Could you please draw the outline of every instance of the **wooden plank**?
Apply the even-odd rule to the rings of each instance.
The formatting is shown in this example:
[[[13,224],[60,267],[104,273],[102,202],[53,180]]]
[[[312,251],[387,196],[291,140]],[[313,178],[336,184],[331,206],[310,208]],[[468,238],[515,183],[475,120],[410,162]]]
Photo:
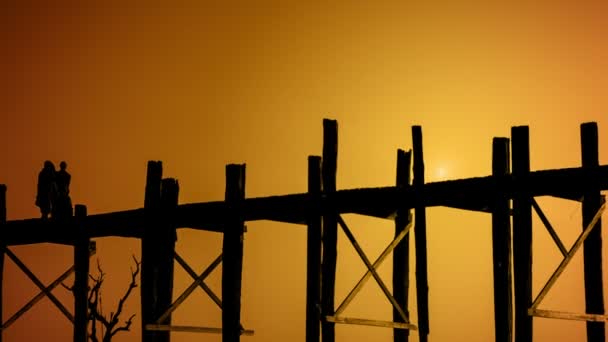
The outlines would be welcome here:
[[[604,315],[594,314],[584,314],[567,312],[559,311],[546,310],[534,309],[529,309],[529,314],[538,317],[539,317],[568,320],[574,320],[592,322],[603,322],[608,321],[608,316]]]
[[[146,329],[150,330],[159,331],[189,332],[190,333],[211,333],[222,334],[222,328],[201,327],[189,326],[179,326],[171,325],[173,326],[163,325],[151,324],[146,326]],[[251,336],[255,335],[253,330],[242,330],[240,335]]]
[[[88,286],[89,274],[89,250],[90,240],[87,234],[86,227],[80,225],[83,220],[87,215],[87,208],[83,205],[75,205],[76,230],[77,238],[74,248],[74,257],[75,277],[73,290],[74,296],[74,327],[73,338],[74,342],[88,342],[88,294],[89,290]]]
[[[323,219],[322,256],[322,282],[321,305],[322,316],[333,316],[334,312],[335,298],[335,284],[336,270],[337,248],[337,213],[333,210],[324,211]],[[323,119],[323,127],[322,184],[324,195],[328,197],[331,201],[336,191],[337,158],[338,154],[338,128],[337,121],[333,120]],[[324,320],[321,328],[322,342],[335,342],[335,323]]]
[[[423,203],[432,195],[426,192],[424,176],[424,164],[423,151],[422,128],[419,126],[412,126],[413,150],[413,184],[412,188],[419,200],[418,205],[414,207],[415,222],[414,226],[415,232],[416,278],[418,314],[419,337],[421,342],[428,342],[428,335],[430,331],[429,323],[428,292],[427,248],[426,235],[426,208]]]
[[[532,317],[527,314],[532,302],[532,215],[531,196],[528,185],[534,183],[526,183],[530,172],[529,147],[529,130],[527,126],[518,126],[511,129],[512,141],[512,163],[513,177],[520,178],[523,183],[517,190],[513,199],[513,230],[514,274],[515,332],[515,342],[532,342]]]
[[[328,316],[325,320],[336,323],[371,326],[391,328],[398,329],[417,330],[416,325],[397,322],[374,320],[355,318]]]
[[[2,342],[3,338],[3,331],[4,327],[3,320],[3,303],[2,296],[3,298],[4,265],[4,252],[6,245],[4,241],[0,239],[0,324],[3,328],[0,328],[0,342]],[[6,192],[7,188],[5,184],[0,184],[0,225],[5,224],[7,220],[6,197]],[[5,227],[0,227],[1,229]]]
[[[585,304],[586,313],[603,315],[605,313],[604,304],[602,258],[602,232],[601,219],[598,219],[594,229],[585,242],[583,250],[584,264]],[[591,170],[599,166],[598,130],[597,123],[593,122],[584,123],[580,126],[582,167]],[[582,224],[584,229],[594,217],[595,213],[602,204],[601,190],[597,183],[597,179],[593,178],[589,178],[583,189],[584,191],[582,207]],[[605,322],[587,322],[586,326],[587,330],[587,342],[601,342],[605,341]]]
[[[245,196],[245,165],[230,164],[226,166],[226,185],[225,200],[230,209],[230,214],[227,218],[227,223],[223,238],[222,296],[223,307],[222,314],[222,342],[238,342],[240,338],[241,291],[242,277],[244,225],[242,214],[242,206]]]
[[[495,342],[511,342],[512,338],[512,299],[511,282],[512,278],[511,271],[511,248],[510,205],[508,197],[502,192],[495,193],[495,201],[492,207],[492,231],[493,265],[494,303],[495,337]],[[493,147],[492,172],[494,176],[502,176],[509,173],[509,142],[508,138],[493,138]]]
[[[311,204],[308,218],[307,229],[307,272],[306,307],[306,342],[320,342],[321,309],[321,238],[322,240],[321,216],[317,206]],[[322,165],[322,161],[320,156],[308,156],[308,194],[310,195],[312,204],[319,201],[322,189],[321,169]]]
[[[409,283],[409,227],[411,227],[411,212],[407,209],[398,209],[395,219],[395,240],[405,233],[400,243],[396,245],[393,251],[393,295],[398,305],[403,309],[406,316],[409,317],[408,305]],[[396,182],[396,188],[404,188],[410,186],[411,151],[406,151],[399,149],[397,153]],[[394,342],[408,342],[409,338],[409,330],[398,329],[396,326],[393,332]],[[397,309],[393,308],[393,322],[405,323],[401,317]]]
[[[147,165],[147,172],[145,189],[144,208],[144,220],[148,228],[145,230],[141,240],[141,290],[142,338],[142,342],[156,342],[156,337],[161,335],[160,333],[145,330],[145,326],[154,322],[159,314],[158,305],[157,280],[156,273],[158,269],[158,263],[156,251],[158,247],[154,232],[159,221],[161,188],[162,174],[162,163],[159,161],[149,161]],[[163,336],[166,338],[166,332]]]

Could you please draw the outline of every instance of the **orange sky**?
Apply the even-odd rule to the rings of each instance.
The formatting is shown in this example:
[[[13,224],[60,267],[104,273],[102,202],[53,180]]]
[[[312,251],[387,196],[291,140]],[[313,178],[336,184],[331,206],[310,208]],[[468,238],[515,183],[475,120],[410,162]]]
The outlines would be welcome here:
[[[39,216],[34,203],[36,177],[44,159],[67,160],[72,174],[72,201],[87,205],[90,214],[142,207],[147,160],[163,160],[165,175],[180,181],[180,203],[222,200],[225,163],[247,163],[247,197],[306,192],[306,156],[321,153],[323,117],[339,121],[338,188],[394,185],[397,148],[411,149],[410,125],[423,125],[427,181],[485,175],[491,172],[491,141],[493,136],[509,136],[511,125],[530,125],[532,170],[580,166],[579,123],[597,120],[600,130],[600,163],[607,164],[608,64],[606,4],[576,2],[576,6],[553,1],[542,4],[434,3],[414,4],[402,1],[334,2],[242,1],[195,3],[98,4],[33,2],[2,5],[3,37],[0,153],[6,166],[0,169],[0,181],[8,186],[8,218],[15,219]],[[431,341],[491,341],[493,337],[490,215],[442,208],[428,209],[428,239]],[[244,341],[303,340],[305,319],[305,227],[263,221],[249,224],[245,242],[242,321],[246,328],[255,330],[255,337],[243,337]],[[71,339],[71,325],[46,299],[3,333],[6,342]],[[138,240],[106,238],[97,240],[100,260],[107,274],[106,301],[108,306],[128,284],[130,254],[140,255]],[[43,245],[12,248],[47,284],[71,265],[71,248]],[[543,308],[583,312],[581,260],[578,256],[546,299]],[[221,252],[221,235],[180,230],[177,250],[199,272]],[[375,259],[392,237],[392,222],[347,215],[347,220],[371,259]],[[579,204],[553,199],[540,199],[540,203],[568,247],[581,229]],[[534,290],[535,294],[562,259],[535,216]],[[6,262],[3,298],[5,320],[38,291],[10,261]],[[176,325],[220,326],[221,314],[199,290],[173,316]],[[339,236],[337,298],[339,304],[365,270],[343,235]],[[391,309],[377,285],[371,281],[345,314],[354,317],[390,319]],[[535,319],[535,341],[582,341],[585,323],[539,319]],[[390,329],[338,325],[337,341],[391,341]],[[117,342],[139,339],[139,292],[134,292],[127,309],[137,314],[132,332],[118,336]],[[220,336],[174,333],[173,342],[220,341]],[[176,296],[191,283],[187,275],[176,267]],[[379,271],[390,285],[391,263],[388,259]],[[219,291],[219,269],[208,283]],[[67,291],[58,288],[55,293],[71,306]]]

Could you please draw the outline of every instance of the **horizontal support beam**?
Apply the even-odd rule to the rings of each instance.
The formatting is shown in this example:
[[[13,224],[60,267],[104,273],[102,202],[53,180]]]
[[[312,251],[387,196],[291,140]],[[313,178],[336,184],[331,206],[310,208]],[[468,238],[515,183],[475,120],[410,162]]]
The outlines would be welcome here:
[[[340,317],[332,316],[326,316],[326,321],[343,324],[361,325],[392,328],[408,330],[417,330],[417,326],[412,324],[396,322],[385,321],[364,319],[356,318]]]
[[[608,321],[608,315],[591,314],[581,313],[576,313],[557,311],[546,310],[534,309],[529,309],[528,312],[530,316],[558,319],[568,320],[589,321],[600,322],[604,322]]]
[[[398,188],[394,186],[386,187],[351,189],[337,191],[330,196],[323,195],[315,201],[306,193],[245,199],[242,209],[244,221],[267,220],[305,225],[307,216],[312,208],[318,208],[320,213],[331,211],[341,214],[350,213],[388,219],[393,219],[398,208],[407,209],[422,205],[426,207],[443,206],[469,210],[486,211],[495,192],[503,192],[509,199],[519,192],[524,191],[532,196],[577,197],[582,196],[582,189],[589,188],[590,183],[599,190],[608,190],[608,164],[594,169],[572,168],[545,170],[532,172],[527,176],[518,178],[511,175],[496,177],[491,176],[427,183],[418,191],[412,187]],[[27,219],[25,220],[12,220],[0,225],[0,239],[11,245],[47,242],[72,245],[75,236],[71,222],[58,223],[51,220]],[[88,229],[90,238],[109,236],[140,238],[143,234],[145,217],[143,208],[124,211],[92,215],[87,216],[83,223]],[[229,211],[223,200],[213,202],[181,204],[175,211],[172,223],[176,228],[190,228],[209,231],[222,232]]]
[[[179,332],[202,333],[211,333],[222,334],[222,328],[203,327],[187,326],[165,325],[151,324],[146,325],[146,330],[155,331],[168,331]],[[242,330],[240,335],[251,336],[255,335],[253,330]]]

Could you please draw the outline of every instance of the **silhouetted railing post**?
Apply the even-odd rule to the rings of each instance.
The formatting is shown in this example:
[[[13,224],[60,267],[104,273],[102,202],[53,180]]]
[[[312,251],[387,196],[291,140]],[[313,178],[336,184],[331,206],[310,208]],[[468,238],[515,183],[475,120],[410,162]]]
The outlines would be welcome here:
[[[142,325],[142,342],[155,342],[160,341],[160,336],[168,336],[169,332],[151,331],[146,329],[146,325],[153,324],[160,314],[158,307],[157,277],[158,265],[157,249],[158,245],[154,231],[158,226],[160,210],[161,187],[162,173],[162,162],[158,161],[149,161],[147,165],[147,171],[144,206],[146,224],[141,242],[141,303]]]
[[[603,288],[601,220],[599,219],[584,244],[584,270],[585,292],[585,305],[586,313],[597,314],[604,314],[604,305]],[[582,160],[582,168],[593,169],[599,167],[598,134],[598,128],[595,122],[583,123],[580,128],[581,138]],[[598,182],[597,177],[592,177],[584,188],[582,208],[583,229],[589,224],[602,204],[602,199]],[[601,342],[605,341],[605,322],[593,322],[587,321],[587,342]]]
[[[428,291],[427,249],[426,236],[426,208],[423,202],[426,200],[422,191],[424,184],[424,168],[423,149],[422,130],[421,126],[412,126],[413,150],[413,186],[416,192],[421,195],[421,199],[415,207],[415,225],[414,223],[415,237],[416,269],[417,299],[419,328],[420,341],[424,342],[428,341],[428,335],[430,331],[429,326]]]
[[[3,315],[3,303],[2,299],[3,295],[4,263],[4,250],[6,246],[3,241],[0,241],[0,342],[2,342],[4,333],[1,327],[4,322]],[[0,184],[0,226],[6,223],[7,216],[6,201],[6,192],[7,188],[5,184]]]
[[[321,296],[322,304],[322,342],[335,342],[335,323],[327,321],[325,317],[334,315],[335,305],[335,284],[336,270],[337,248],[337,214],[332,210],[327,210],[323,216],[323,238],[322,281],[322,292]],[[338,127],[336,120],[323,119],[323,144],[322,167],[323,192],[327,197],[331,199],[336,191],[336,181],[337,165]]]
[[[530,172],[529,130],[527,126],[512,127],[511,133],[512,151],[512,176],[520,181],[519,186],[513,199],[513,241],[515,309],[515,342],[531,342],[533,334],[532,316],[527,313],[532,303],[532,207],[530,195],[527,190],[529,185],[527,179]]]
[[[88,324],[88,291],[89,265],[90,255],[89,250],[90,240],[88,235],[87,228],[82,224],[87,215],[87,208],[83,205],[75,205],[75,218],[73,226],[75,236],[74,253],[75,278],[73,287],[74,299],[74,329],[73,338],[74,342],[88,342],[87,330]]]
[[[511,249],[510,214],[509,199],[505,192],[504,186],[497,186],[492,208],[492,235],[493,257],[494,301],[495,333],[495,342],[511,342],[512,336],[512,301],[511,278]],[[493,138],[493,146],[492,175],[496,177],[497,184],[501,177],[509,174],[509,138]]]
[[[239,342],[241,331],[240,325],[242,273],[243,254],[244,222],[242,214],[242,205],[245,198],[245,165],[230,164],[226,166],[226,186],[225,199],[229,212],[223,238],[222,295],[223,306],[222,315],[222,342]]]
[[[322,189],[321,168],[322,161],[320,156],[309,156],[308,161],[308,193],[310,197],[310,210],[307,221],[307,282],[306,305],[306,342],[320,342],[321,306],[321,241],[322,237],[321,218],[321,214],[319,210],[319,202]]]
[[[409,233],[407,233],[400,243],[396,246],[393,252],[393,295],[396,301],[409,317],[408,304],[409,278]],[[403,188],[410,186],[411,151],[406,152],[403,150],[399,149],[397,155],[396,187]],[[410,222],[411,218],[411,211],[408,209],[398,209],[395,219],[395,237],[402,233]],[[394,342],[407,342],[409,338],[409,330],[393,328],[394,338]],[[397,309],[393,307],[393,322],[404,322]]]

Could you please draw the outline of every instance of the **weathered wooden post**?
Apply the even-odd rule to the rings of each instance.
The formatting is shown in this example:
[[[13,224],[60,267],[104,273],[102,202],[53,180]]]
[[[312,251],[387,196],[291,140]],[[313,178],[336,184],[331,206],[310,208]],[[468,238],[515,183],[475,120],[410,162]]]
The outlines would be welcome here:
[[[242,204],[245,198],[245,165],[230,164],[226,166],[226,183],[225,200],[229,211],[223,237],[222,296],[223,305],[222,316],[222,342],[238,342],[240,339],[241,329],[240,324],[241,302],[242,269],[243,259],[243,243],[245,227],[242,214]]]
[[[492,175],[495,176],[496,184],[496,191],[492,206],[492,235],[493,257],[494,303],[495,331],[495,342],[511,342],[512,338],[512,302],[511,279],[511,248],[510,215],[509,199],[505,191],[504,185],[500,183],[501,177],[509,174],[509,138],[493,138]]]
[[[88,232],[83,222],[87,215],[87,208],[83,205],[75,205],[75,218],[73,226],[75,236],[74,243],[74,255],[75,277],[73,288],[74,298],[74,329],[73,338],[74,342],[88,342],[88,313],[88,290],[89,268],[90,255],[89,250],[90,240]]]
[[[4,254],[4,250],[6,247],[2,241],[0,241],[0,342],[2,342],[3,331],[1,327],[4,322],[2,311],[3,305],[2,297],[3,291],[3,284]],[[6,223],[7,216],[6,201],[6,192],[7,188],[5,184],[0,184],[0,225]]]
[[[324,211],[323,218],[323,234],[322,241],[323,245],[322,262],[322,292],[321,296],[322,306],[322,342],[335,342],[335,323],[327,321],[326,316],[334,316],[335,296],[335,284],[336,270],[337,248],[337,214],[331,209]],[[338,126],[335,120],[323,119],[323,138],[322,171],[323,191],[330,203],[336,190],[337,156],[338,139],[337,136]]]
[[[321,169],[322,161],[320,156],[309,156],[308,161],[308,192],[310,199],[307,227],[307,282],[306,305],[306,342],[320,342],[320,336],[321,312],[320,310],[321,300],[321,238],[322,240],[321,216],[319,204],[322,188]]]
[[[401,242],[395,248],[393,252],[393,295],[397,303],[402,307],[404,311],[409,317],[408,304],[409,278],[409,233],[407,233]],[[411,151],[406,152],[403,150],[399,149],[397,155],[396,187],[403,188],[410,186]],[[395,237],[399,236],[406,228],[411,219],[411,214],[410,210],[398,209],[395,219]],[[400,329],[394,328],[394,342],[407,342],[409,338],[409,330]],[[393,307],[393,322],[404,322],[397,309]]]
[[[519,181],[520,186],[517,188],[513,200],[513,241],[515,312],[515,342],[531,342],[533,334],[532,316],[527,313],[532,303],[532,207],[527,178],[530,172],[529,133],[528,126],[512,127],[511,133],[512,151],[512,173],[514,178]]]
[[[585,305],[586,313],[595,314],[604,314],[604,310],[602,258],[601,219],[599,219],[584,244],[584,271],[585,293]],[[598,130],[597,123],[593,122],[583,123],[580,128],[582,156],[582,167],[591,170],[595,169],[599,166],[598,135]],[[591,177],[585,185],[583,196],[582,211],[583,229],[589,224],[602,204],[602,199],[599,185],[597,177]],[[587,321],[587,342],[601,342],[605,341],[605,322],[595,322]]]
[[[146,325],[153,324],[166,308],[159,305],[166,302],[167,291],[172,281],[172,273],[169,281],[166,271],[160,269],[168,263],[164,259],[170,258],[172,265],[173,255],[167,253],[174,241],[169,241],[163,232],[161,204],[162,161],[148,161],[144,206],[146,218],[146,224],[141,241],[141,303],[142,325],[142,342],[168,342],[171,334],[167,331],[152,331],[146,329]],[[171,292],[167,301],[171,303]]]
[[[421,126],[412,126],[413,150],[413,185],[414,189],[418,195],[419,201],[415,208],[415,223],[414,221],[415,237],[416,269],[417,301],[418,309],[419,333],[420,341],[424,342],[428,341],[428,335],[430,331],[429,326],[428,291],[427,249],[426,236],[426,211],[424,195],[422,191],[425,182],[424,175],[423,143]]]

